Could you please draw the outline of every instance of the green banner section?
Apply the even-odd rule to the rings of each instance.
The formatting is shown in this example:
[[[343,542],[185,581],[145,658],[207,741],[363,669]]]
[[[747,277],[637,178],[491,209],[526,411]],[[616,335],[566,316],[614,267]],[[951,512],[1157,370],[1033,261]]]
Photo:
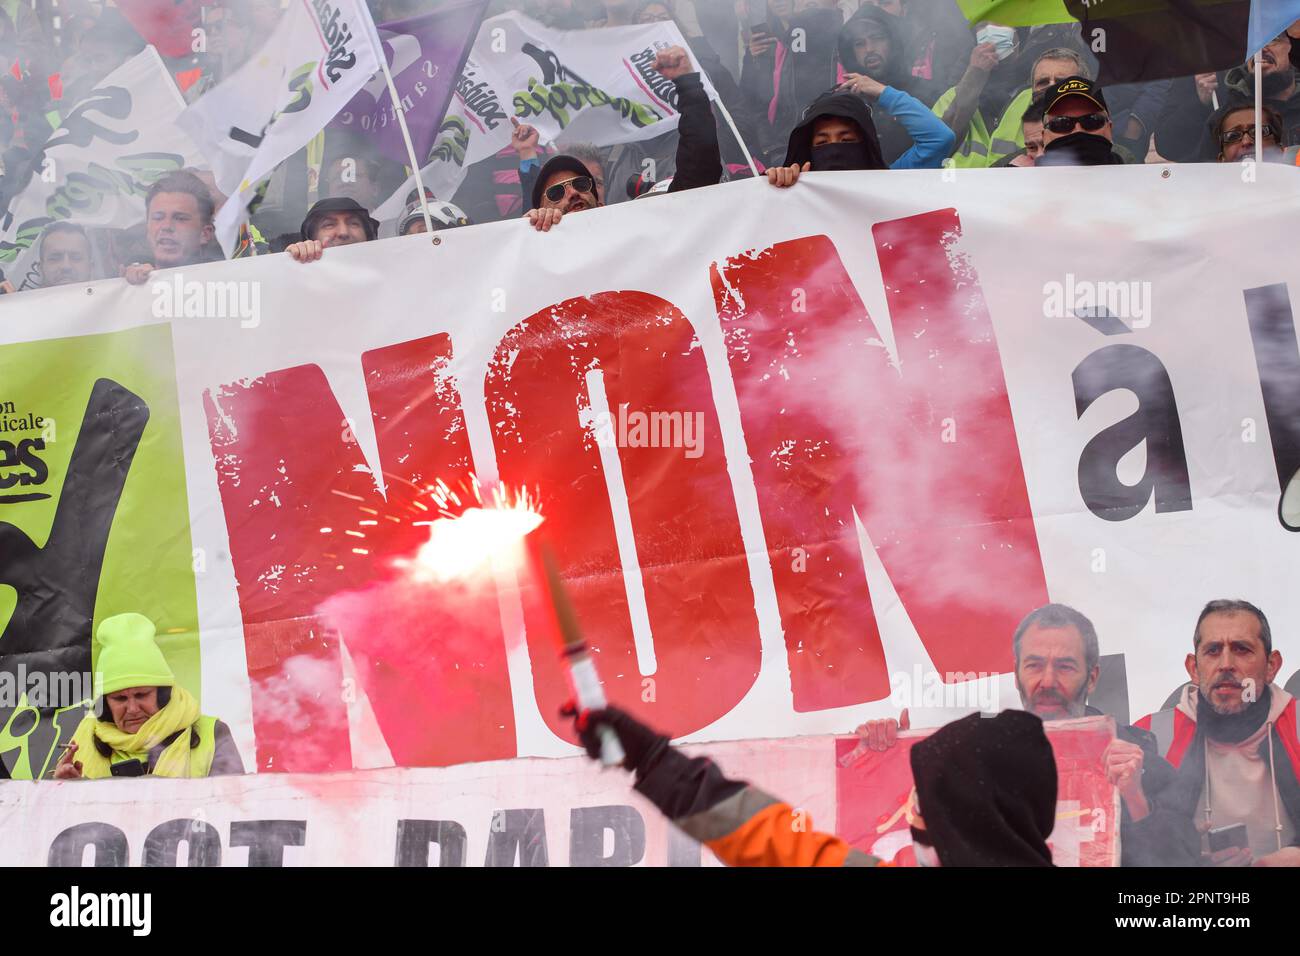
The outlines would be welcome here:
[[[158,642],[179,683],[198,698],[201,684],[195,573],[204,569],[207,555],[192,545],[170,327],[162,324],[114,333],[0,346],[0,531],[10,546],[29,549],[21,568],[39,568],[19,585],[0,579],[0,665],[7,672],[65,669],[84,652],[84,643],[61,646],[79,614],[83,622],[93,596],[93,628],[107,617],[132,610],[150,618],[157,626]],[[0,754],[14,777],[37,775],[51,763],[48,740],[53,715],[24,706],[24,699],[0,699]],[[15,613],[20,600],[19,587],[26,590],[27,610],[21,623]],[[48,649],[42,637],[47,620],[50,634]],[[103,550],[97,585],[95,558]]]
[[[958,0],[959,8],[972,24],[987,21],[1006,26],[1028,26],[1071,22],[1076,19],[1066,8],[1064,0]]]

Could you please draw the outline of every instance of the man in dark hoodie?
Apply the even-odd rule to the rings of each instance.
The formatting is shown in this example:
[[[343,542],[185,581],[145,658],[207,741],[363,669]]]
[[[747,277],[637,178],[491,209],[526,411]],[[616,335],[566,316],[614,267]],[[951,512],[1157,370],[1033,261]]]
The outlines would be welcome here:
[[[1123,158],[1115,152],[1113,127],[1103,94],[1092,81],[1080,76],[1072,76],[1046,92],[1043,132],[1044,151],[1036,166],[1091,166],[1124,164]]]
[[[991,718],[975,715],[947,725],[913,747],[910,758],[917,789],[912,832],[918,863],[932,866],[1052,866],[1046,840],[1055,823],[1057,773],[1052,749],[1038,717],[1022,712],[1006,712]],[[791,805],[743,781],[728,779],[708,757],[689,758],[671,747],[669,739],[617,708],[579,712],[571,703],[562,713],[575,718],[576,730],[590,758],[599,758],[601,728],[613,729],[626,755],[623,766],[635,773],[634,789],[650,800],[679,829],[708,847],[723,863],[732,866],[856,867],[890,865],[886,861],[856,849],[837,836],[813,830]]]
[[[296,261],[305,263],[319,260],[327,248],[376,240],[380,224],[354,199],[346,197],[335,197],[321,200],[312,206],[302,224],[300,241],[291,244],[284,250]]]
[[[874,6],[864,5],[845,25],[840,33],[838,46],[839,62],[845,73],[842,89],[852,89],[861,84],[859,78],[868,79],[913,98],[928,110],[942,91],[934,81],[912,76],[908,71],[908,63],[901,25],[897,18]],[[896,160],[914,143],[904,124],[883,109],[873,117],[883,156],[888,164]],[[893,104],[903,102],[897,97],[887,97],[886,102]]]
[[[852,81],[854,92],[835,92],[822,97],[808,107],[801,122],[791,133],[784,165],[767,169],[768,182],[779,187],[792,186],[803,172],[815,171],[938,168],[953,146],[954,136],[948,128],[915,99],[866,77],[857,77]],[[912,146],[890,164],[885,161],[870,108],[858,92],[877,99],[894,117],[902,122],[914,141]]]
[[[838,61],[846,72],[864,74],[915,97],[930,108],[943,91],[937,81],[912,75],[909,69],[909,54],[904,28],[899,18],[876,6],[864,5],[845,23],[838,37]]]

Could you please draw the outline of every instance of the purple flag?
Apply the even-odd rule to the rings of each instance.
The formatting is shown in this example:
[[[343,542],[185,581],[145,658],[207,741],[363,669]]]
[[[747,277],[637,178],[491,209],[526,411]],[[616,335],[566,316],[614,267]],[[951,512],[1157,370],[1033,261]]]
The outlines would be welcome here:
[[[427,162],[459,76],[477,34],[488,0],[459,0],[428,14],[376,25],[398,94],[402,100],[415,154],[423,165]],[[410,163],[383,72],[376,74],[329,125],[371,139],[385,155],[405,165]]]

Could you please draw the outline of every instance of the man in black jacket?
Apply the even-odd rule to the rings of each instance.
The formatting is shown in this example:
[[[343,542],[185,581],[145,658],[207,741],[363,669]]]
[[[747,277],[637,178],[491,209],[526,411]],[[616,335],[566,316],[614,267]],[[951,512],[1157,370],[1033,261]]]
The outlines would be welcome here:
[[[911,95],[928,107],[932,107],[943,91],[934,81],[912,76],[908,69],[908,56],[899,19],[874,6],[864,4],[846,23],[839,35],[838,48],[839,61],[846,73],[865,75],[883,84]],[[912,144],[912,139],[902,124],[882,110],[873,116],[884,160],[889,163],[899,158]]]

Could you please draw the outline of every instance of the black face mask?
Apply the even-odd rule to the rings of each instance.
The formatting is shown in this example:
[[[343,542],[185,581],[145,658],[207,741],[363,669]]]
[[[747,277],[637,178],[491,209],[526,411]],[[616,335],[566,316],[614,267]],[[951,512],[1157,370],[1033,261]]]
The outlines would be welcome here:
[[[1231,744],[1240,743],[1255,733],[1266,720],[1271,706],[1271,688],[1266,684],[1258,698],[1237,714],[1219,714],[1202,693],[1196,709],[1198,730],[1216,742]]]
[[[860,170],[868,168],[866,147],[864,143],[860,142],[827,144],[811,147],[811,171],[827,171]]]
[[[1277,97],[1290,87],[1295,78],[1294,71],[1289,69],[1278,73],[1269,74],[1263,77],[1262,84],[1262,91],[1265,96],[1272,97]],[[1253,84],[1253,74],[1250,80]]]
[[[1069,157],[1073,164],[1086,166],[1105,165],[1113,163],[1113,144],[1102,136],[1082,131],[1077,131],[1052,142],[1045,147],[1045,156],[1050,155]]]

